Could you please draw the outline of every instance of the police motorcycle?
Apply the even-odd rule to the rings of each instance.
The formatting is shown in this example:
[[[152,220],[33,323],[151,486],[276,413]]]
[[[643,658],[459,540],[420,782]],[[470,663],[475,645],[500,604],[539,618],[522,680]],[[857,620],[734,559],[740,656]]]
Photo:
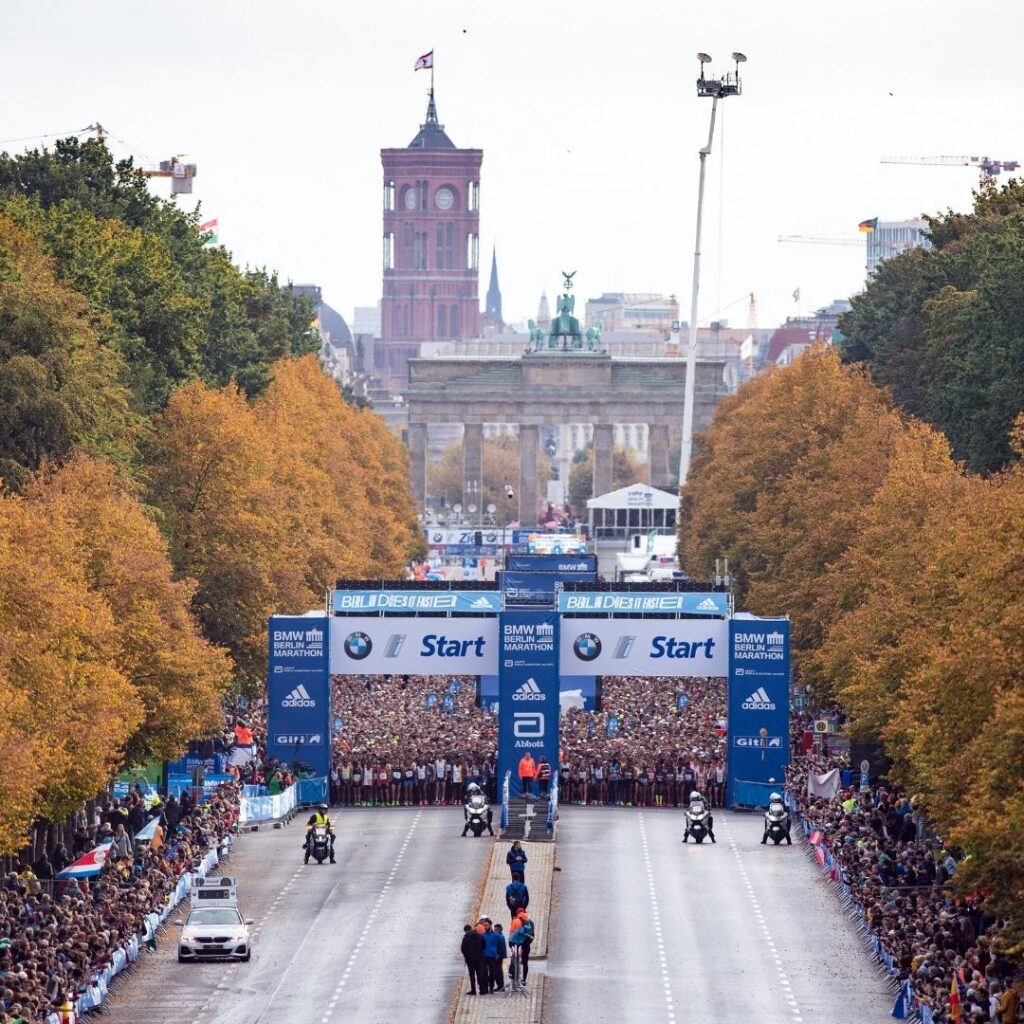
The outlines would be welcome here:
[[[692,837],[697,844],[702,844],[704,839],[708,837],[715,841],[710,813],[706,801],[696,792],[692,792],[685,813],[687,825],[682,842],[687,843],[688,838]]]
[[[770,838],[776,846],[784,839],[788,845],[791,845],[791,837],[790,833],[791,821],[781,794],[774,792],[770,794],[768,807],[764,814],[764,831],[761,843],[765,845]]]
[[[305,840],[303,845],[304,853],[304,863],[308,864],[310,857],[314,858],[319,866],[328,858],[334,863],[334,856],[332,840],[332,828],[328,814],[327,804],[319,804],[307,823]]]
[[[478,784],[472,783],[468,788],[464,808],[464,815],[465,823],[462,835],[466,835],[468,831],[472,831],[474,837],[480,837],[486,827],[490,835],[494,835],[492,824],[492,811],[485,795]]]

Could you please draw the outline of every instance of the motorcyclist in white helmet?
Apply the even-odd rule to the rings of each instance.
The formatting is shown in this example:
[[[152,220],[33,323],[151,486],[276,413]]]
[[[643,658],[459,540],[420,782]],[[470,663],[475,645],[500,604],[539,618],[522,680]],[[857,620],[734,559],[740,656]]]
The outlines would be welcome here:
[[[689,796],[689,807],[694,809],[699,808],[706,812],[706,826],[708,834],[713,844],[717,842],[713,829],[713,825],[714,821],[709,802],[703,796],[699,791],[693,790]],[[684,843],[690,835],[689,819],[687,819],[687,826],[684,836]]]
[[[764,829],[761,844],[767,844],[769,833],[769,817],[779,820],[780,816],[784,814],[785,816],[782,822],[785,832],[787,845],[791,845],[791,819],[786,808],[782,794],[774,790],[770,795],[764,823]]]
[[[492,810],[488,804],[486,796],[479,785],[475,783],[470,783],[466,790],[464,809],[465,822],[463,836],[467,834],[470,828],[470,808],[486,808],[486,823],[489,834],[493,836],[492,819]]]

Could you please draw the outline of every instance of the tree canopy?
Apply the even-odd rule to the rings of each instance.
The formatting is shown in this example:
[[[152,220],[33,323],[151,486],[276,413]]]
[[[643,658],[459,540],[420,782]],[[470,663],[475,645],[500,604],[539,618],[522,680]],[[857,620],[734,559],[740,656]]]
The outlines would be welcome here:
[[[1015,457],[1007,440],[1014,420],[1024,407],[1024,181],[1011,179],[1005,186],[984,182],[976,193],[973,211],[967,215],[952,212],[928,218],[932,248],[915,248],[883,262],[863,293],[852,298],[852,310],[841,318],[843,359],[870,366],[874,381],[890,390],[899,406],[934,425],[948,436],[955,457],[976,471],[992,472]]]

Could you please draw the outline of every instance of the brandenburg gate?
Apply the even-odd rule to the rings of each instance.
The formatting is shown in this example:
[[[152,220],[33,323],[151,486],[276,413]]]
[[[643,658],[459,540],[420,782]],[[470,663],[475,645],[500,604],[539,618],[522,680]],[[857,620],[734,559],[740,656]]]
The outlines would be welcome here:
[[[685,392],[685,358],[614,358],[604,349],[597,327],[582,331],[573,313],[572,274],[565,274],[565,293],[558,298],[558,312],[545,336],[531,320],[529,345],[520,358],[455,357],[410,359],[407,397],[409,412],[408,441],[415,499],[421,509],[427,492],[427,431],[430,424],[463,424],[464,481],[483,480],[483,428],[485,423],[518,424],[520,468],[518,485],[522,527],[537,526],[537,511],[543,496],[537,470],[541,427],[568,424],[593,424],[593,494],[598,495],[612,491],[613,428],[617,424],[647,424],[649,484],[663,488],[670,487],[669,428],[681,424]],[[694,431],[705,429],[720,398],[724,360],[701,360],[697,362]]]

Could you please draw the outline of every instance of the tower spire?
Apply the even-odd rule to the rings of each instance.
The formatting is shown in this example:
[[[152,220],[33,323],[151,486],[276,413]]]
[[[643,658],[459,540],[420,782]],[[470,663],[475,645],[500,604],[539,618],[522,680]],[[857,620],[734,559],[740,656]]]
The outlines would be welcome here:
[[[492,264],[489,285],[486,297],[486,305],[485,316],[488,323],[497,331],[501,331],[504,326],[502,314],[502,299],[499,285],[496,258],[496,244],[492,249]]]

